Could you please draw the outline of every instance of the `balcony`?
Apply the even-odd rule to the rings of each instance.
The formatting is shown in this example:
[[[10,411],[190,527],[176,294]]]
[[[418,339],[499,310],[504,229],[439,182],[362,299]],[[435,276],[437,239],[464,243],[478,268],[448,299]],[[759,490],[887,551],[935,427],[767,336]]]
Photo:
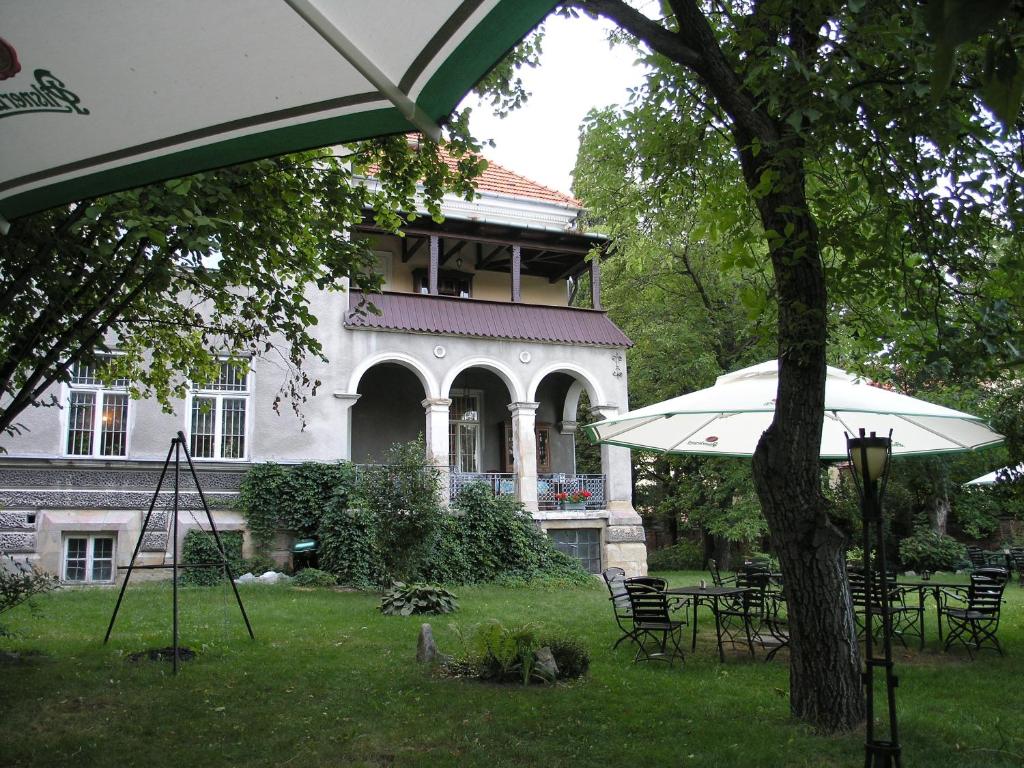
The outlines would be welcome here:
[[[606,508],[605,487],[605,476],[601,474],[577,474],[556,473],[539,475],[537,481],[538,509],[547,511],[561,509],[562,505],[556,498],[556,494],[563,492],[577,492],[585,490],[592,494],[584,503],[585,510],[600,510]],[[449,488],[452,499],[465,486],[471,483],[483,483],[489,486],[494,495],[515,495],[515,479],[512,473],[465,473],[452,470],[449,476]]]

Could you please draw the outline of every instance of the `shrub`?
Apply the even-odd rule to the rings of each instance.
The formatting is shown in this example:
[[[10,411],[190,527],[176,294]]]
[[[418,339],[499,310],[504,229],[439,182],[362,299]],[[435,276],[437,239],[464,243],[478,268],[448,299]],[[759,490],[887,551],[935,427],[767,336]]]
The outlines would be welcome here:
[[[501,682],[521,682],[526,686],[534,676],[535,653],[540,647],[538,643],[538,625],[526,624],[516,627],[506,628],[498,620],[491,620],[474,628],[468,642],[468,648],[471,655],[470,662],[481,678]]]
[[[482,483],[471,483],[464,487],[453,501],[453,513],[439,525],[431,556],[425,567],[426,579],[458,583],[493,582],[508,584],[531,583],[548,583],[562,585],[590,585],[596,581],[574,559],[556,550],[550,541],[512,496],[494,496],[489,486]]]
[[[256,540],[268,543],[277,529],[289,524],[302,535],[315,535],[319,541],[318,564],[344,584],[365,588],[390,582],[392,578],[454,584],[499,581],[507,583],[537,583],[555,586],[593,586],[597,582],[572,558],[557,551],[515,498],[495,495],[486,484],[470,484],[455,498],[450,516],[441,509],[437,493],[439,472],[421,462],[424,450],[422,441],[393,447],[386,465],[363,469],[358,478],[350,465],[301,465],[290,470],[270,463],[254,467],[243,482],[240,504]],[[301,503],[281,498],[290,494],[302,499]],[[304,510],[315,510],[316,514],[308,517]],[[307,530],[315,518],[315,532]]]
[[[353,467],[346,463],[331,464],[308,462],[289,468],[270,462],[253,466],[242,480],[237,505],[242,512],[258,549],[263,552],[271,544],[275,532],[282,529],[294,531],[299,537],[310,537],[316,534],[326,507],[336,497],[341,497],[345,506],[355,486],[355,472]]]
[[[973,489],[961,493],[956,499],[953,510],[953,515],[961,530],[973,539],[984,539],[990,536],[998,529],[1000,516],[1004,512],[1003,500],[989,489]]]
[[[440,473],[435,466],[422,464],[425,448],[422,440],[392,446],[387,457],[387,464],[365,467],[357,482],[358,504],[372,517],[374,546],[377,563],[386,579],[409,579],[417,576],[434,542],[443,515],[438,494]]]
[[[694,542],[687,540],[682,540],[673,545],[648,553],[647,563],[650,570],[662,571],[681,570],[700,570],[703,566],[703,558],[700,546]]]
[[[267,554],[259,553],[244,561],[241,569],[243,573],[247,572],[259,576],[269,571],[278,571],[282,569],[275,560]]]
[[[942,535],[924,527],[916,529],[912,535],[903,539],[899,545],[900,560],[904,567],[920,571],[932,571],[953,570],[966,556],[966,548],[950,536]]]
[[[590,657],[586,647],[576,638],[564,633],[557,634],[544,634],[539,641],[539,647],[549,647],[558,667],[558,679],[574,679],[585,675],[589,669]]]
[[[536,568],[531,573],[527,581],[532,585],[542,585],[555,588],[572,587],[589,587],[595,589],[603,589],[603,585],[591,574],[584,570],[579,561],[567,554],[556,549],[547,538],[543,537],[540,542]]]
[[[272,462],[254,465],[242,479],[236,505],[242,512],[257,548],[263,550],[271,544],[275,531],[279,528],[278,519],[278,502],[282,495],[286,472],[285,468]]]
[[[192,529],[186,534],[183,545],[181,561],[183,564],[220,563],[222,558],[215,539],[210,532]],[[245,572],[245,563],[242,557],[242,546],[243,536],[240,531],[220,531],[219,535],[227,556],[233,575],[238,576]],[[227,578],[222,568],[213,567],[187,568],[181,572],[181,583],[204,586],[214,585]]]
[[[385,615],[444,614],[454,612],[458,607],[456,596],[444,588],[423,584],[405,584],[397,581],[384,595],[381,601],[380,610]]]
[[[330,573],[314,568],[306,568],[297,572],[294,577],[292,583],[294,586],[305,587],[331,587],[337,584],[336,578]]]
[[[6,563],[0,561],[0,615],[20,605],[25,604],[31,609],[35,609],[32,598],[55,589],[59,583],[57,578],[34,567],[24,569],[12,564],[8,567]],[[7,633],[0,624],[0,637],[5,636]]]
[[[335,575],[340,583],[365,588],[379,582],[380,567],[377,558],[375,544],[374,520],[369,512],[359,509],[347,509],[344,498],[332,498],[321,519],[318,534],[319,543],[318,564],[325,570]]]
[[[527,685],[533,682],[549,683],[554,681],[538,669],[536,655],[541,648],[549,647],[558,667],[557,679],[576,678],[586,673],[589,667],[589,654],[579,642],[563,634],[542,634],[539,626],[531,623],[510,627],[506,627],[494,619],[472,628],[465,634],[455,625],[451,628],[461,640],[465,657],[463,663],[483,679],[498,682],[517,682]]]

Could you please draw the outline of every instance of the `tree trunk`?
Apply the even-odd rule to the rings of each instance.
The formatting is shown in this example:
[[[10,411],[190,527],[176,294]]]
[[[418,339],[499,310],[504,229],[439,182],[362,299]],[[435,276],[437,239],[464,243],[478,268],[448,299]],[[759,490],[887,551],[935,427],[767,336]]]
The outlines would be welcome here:
[[[815,228],[804,195],[803,173],[798,151],[783,157],[763,157],[747,166],[749,182],[759,179],[768,164],[783,175],[773,192],[757,200],[763,224],[768,233],[779,304],[779,382],[774,421],[759,442],[753,461],[754,482],[781,565],[787,597],[791,637],[790,704],[793,714],[825,732],[848,730],[863,722],[864,710],[859,649],[845,569],[843,533],[830,522],[820,484],[820,441],[824,412],[826,324],[826,293]]]
[[[947,495],[930,497],[927,512],[930,526],[933,531],[944,536],[947,532],[948,519],[951,511],[951,504]]]
[[[845,570],[842,533],[829,522],[819,479],[819,456],[825,386],[826,294],[817,233],[806,199],[804,165],[807,148],[784,118],[791,113],[784,103],[769,114],[765,94],[754,94],[720,47],[718,35],[705,14],[705,6],[693,0],[670,0],[673,23],[666,27],[621,0],[569,0],[572,4],[605,16],[667,58],[692,72],[705,86],[716,105],[728,118],[746,184],[757,205],[773,266],[778,304],[780,377],[774,422],[762,437],[753,459],[754,481],[786,582],[791,636],[791,711],[824,732],[852,729],[864,719],[864,702],[860,682],[860,658]],[[797,14],[790,18],[788,45],[811,61],[820,23]],[[799,93],[806,83],[794,73],[794,93]]]

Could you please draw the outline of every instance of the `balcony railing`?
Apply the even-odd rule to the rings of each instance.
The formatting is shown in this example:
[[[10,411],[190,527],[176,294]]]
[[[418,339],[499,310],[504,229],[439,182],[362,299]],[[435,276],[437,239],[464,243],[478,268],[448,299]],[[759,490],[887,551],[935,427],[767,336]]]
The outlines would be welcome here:
[[[538,475],[538,505],[540,510],[551,510],[560,508],[562,504],[556,499],[556,494],[588,491],[591,495],[584,503],[585,509],[590,510],[602,509],[606,508],[605,489],[605,476],[601,474],[575,474],[556,473]]]
[[[452,470],[450,474],[450,495],[453,499],[464,486],[473,483],[483,483],[489,486],[495,496],[515,494],[515,486],[514,475],[510,473],[473,473],[457,472]]]
[[[540,510],[555,510],[565,506],[555,496],[562,492],[579,492],[585,490],[591,494],[582,505],[588,510],[596,510],[606,508],[605,489],[605,476],[600,474],[578,474],[554,473],[538,475],[537,486],[538,504]],[[453,499],[465,485],[472,483],[483,483],[489,486],[494,495],[512,495],[516,492],[514,475],[510,473],[468,473],[451,471],[450,476],[450,492]]]

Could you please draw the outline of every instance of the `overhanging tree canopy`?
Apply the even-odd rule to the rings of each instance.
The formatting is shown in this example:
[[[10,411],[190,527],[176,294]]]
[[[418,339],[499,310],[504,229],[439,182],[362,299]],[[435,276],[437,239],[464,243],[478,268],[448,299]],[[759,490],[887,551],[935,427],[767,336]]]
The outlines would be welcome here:
[[[900,276],[914,277],[900,293],[899,305],[914,316],[970,286],[973,278],[994,267],[989,247],[997,230],[1012,236],[1012,223],[1020,219],[1019,172],[1013,153],[1018,147],[983,110],[968,74],[960,75],[939,103],[934,102],[930,71],[935,51],[927,41],[923,8],[912,2],[869,3],[781,0],[705,4],[689,0],[668,0],[651,16],[620,0],[576,0],[571,7],[612,19],[654,67],[641,98],[661,110],[666,122],[689,121],[728,136],[745,193],[734,202],[739,215],[755,210],[773,281],[772,297],[778,306],[778,355],[781,365],[776,417],[754,456],[754,480],[787,583],[794,650],[790,667],[792,712],[825,730],[849,729],[863,718],[857,643],[847,598],[842,557],[843,533],[830,521],[818,478],[817,439],[821,428],[829,302],[825,286],[830,278],[846,293],[885,302],[884,286],[900,285]],[[945,305],[966,343],[983,344],[986,331],[997,353],[1011,353],[1010,331],[962,302]],[[686,173],[687,164],[702,156],[697,143],[691,156],[666,142],[647,164],[663,173]],[[982,50],[967,44],[959,50],[965,73],[977,69]],[[851,178],[841,207],[829,199],[830,178]],[[865,322],[857,334],[868,341],[879,326]],[[1006,285],[1018,297],[1019,280]],[[855,198],[868,216],[856,215]]]

